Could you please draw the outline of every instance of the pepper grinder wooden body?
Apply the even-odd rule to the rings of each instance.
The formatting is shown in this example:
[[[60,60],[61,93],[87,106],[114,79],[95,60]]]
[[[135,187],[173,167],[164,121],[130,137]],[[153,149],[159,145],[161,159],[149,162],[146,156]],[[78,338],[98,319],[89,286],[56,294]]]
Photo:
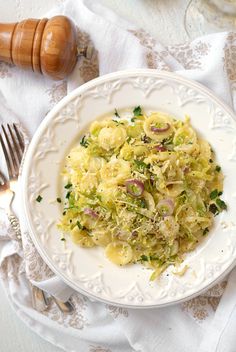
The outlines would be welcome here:
[[[17,23],[4,24],[0,24],[0,61],[11,63],[23,69],[29,69],[35,72],[38,72],[57,80],[63,79],[71,73],[77,61],[77,42],[76,29],[72,21],[65,16],[56,16],[50,19],[27,19]]]

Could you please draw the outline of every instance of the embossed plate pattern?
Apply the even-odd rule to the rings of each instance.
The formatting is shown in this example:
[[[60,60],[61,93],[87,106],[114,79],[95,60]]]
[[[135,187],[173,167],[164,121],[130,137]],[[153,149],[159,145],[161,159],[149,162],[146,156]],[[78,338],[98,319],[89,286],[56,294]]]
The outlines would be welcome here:
[[[236,125],[233,112],[204,87],[173,74],[151,70],[133,70],[114,73],[91,81],[77,89],[61,101],[47,116],[39,128],[32,141],[26,157],[23,173],[24,189],[24,205],[32,238],[39,252],[50,268],[69,285],[80,292],[99,300],[117,305],[136,308],[158,307],[182,301],[199,293],[213,284],[234,266],[236,257]],[[215,223],[204,243],[186,257],[182,267],[187,264],[189,268],[184,276],[180,277],[173,274],[173,268],[169,268],[157,282],[149,282],[150,271],[139,265],[132,265],[124,267],[118,267],[107,260],[101,248],[84,249],[77,246],[68,239],[64,242],[60,240],[60,235],[56,225],[62,213],[61,205],[55,201],[62,189],[60,173],[65,157],[72,146],[78,142],[88,124],[100,116],[118,109],[131,108],[139,104],[147,112],[160,110],[172,114],[182,120],[186,114],[191,115],[191,123],[201,136],[211,143],[225,176],[224,189],[224,199],[228,205],[228,211],[223,213],[215,219]],[[40,203],[35,201],[39,194],[44,198]]]

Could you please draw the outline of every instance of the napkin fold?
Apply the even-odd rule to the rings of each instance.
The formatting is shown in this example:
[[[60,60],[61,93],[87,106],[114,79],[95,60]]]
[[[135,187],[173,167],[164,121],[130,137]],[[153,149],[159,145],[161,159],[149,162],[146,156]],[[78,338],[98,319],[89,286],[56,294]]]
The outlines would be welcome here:
[[[22,208],[20,192],[16,193],[15,210],[21,221],[22,242],[11,240],[9,223],[3,210],[0,210],[0,271],[1,279],[13,308],[25,323],[42,337],[66,351],[111,352],[137,351],[182,352],[235,352],[236,340],[236,268],[232,271],[227,280],[223,281],[200,296],[178,305],[160,309],[140,310],[120,308],[93,301],[69,288],[57,277],[50,270],[38,254],[32,242]],[[97,50],[91,60],[80,58],[75,69],[68,80],[54,82],[40,75],[22,71],[8,64],[0,63],[0,121],[19,121],[31,137],[48,111],[70,91],[96,76],[128,68],[151,68],[161,70],[174,71],[183,76],[198,81],[214,91],[216,95],[229,104],[232,108],[236,108],[236,76],[235,72],[236,62],[235,51],[236,33],[219,33],[199,38],[190,43],[165,47],[143,30],[135,27],[98,3],[91,0],[68,0],[50,12],[48,16],[63,14],[73,19],[78,26],[79,41],[82,46],[92,42]],[[32,306],[29,282],[65,301],[70,295],[76,311],[70,315],[63,315],[52,300],[48,310],[42,313],[35,311]],[[5,168],[1,157],[0,169]]]

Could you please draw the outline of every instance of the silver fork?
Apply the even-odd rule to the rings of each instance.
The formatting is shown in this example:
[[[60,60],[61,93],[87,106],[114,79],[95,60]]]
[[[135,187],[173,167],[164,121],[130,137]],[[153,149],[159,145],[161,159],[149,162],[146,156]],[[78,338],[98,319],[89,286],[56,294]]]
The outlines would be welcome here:
[[[14,199],[15,195],[16,185],[19,174],[20,167],[24,152],[25,146],[24,140],[16,124],[11,125],[7,124],[7,126],[1,125],[0,142],[6,162],[9,176],[9,183],[1,172],[0,175],[0,204],[7,212],[9,220],[14,231],[15,237],[12,238],[16,240],[21,240],[21,234],[19,222],[12,209],[12,203]],[[48,302],[43,291],[38,288],[39,287],[32,286],[32,296],[33,304],[37,310],[42,311],[48,308]],[[60,310],[64,313],[73,313],[74,308],[70,300],[64,303],[52,296],[52,298],[55,302]]]
[[[9,183],[4,177],[1,173],[1,183],[2,185],[0,189],[1,193],[0,198],[1,202],[6,210],[11,224],[15,234],[17,240],[21,239],[21,234],[20,229],[19,222],[17,218],[12,210],[12,203],[14,199],[15,195],[16,185],[19,173],[20,166],[24,151],[24,141],[15,123],[11,126],[7,124],[8,133],[3,125],[1,126],[6,143],[4,140],[0,132],[0,142],[5,158],[7,166],[9,177]]]

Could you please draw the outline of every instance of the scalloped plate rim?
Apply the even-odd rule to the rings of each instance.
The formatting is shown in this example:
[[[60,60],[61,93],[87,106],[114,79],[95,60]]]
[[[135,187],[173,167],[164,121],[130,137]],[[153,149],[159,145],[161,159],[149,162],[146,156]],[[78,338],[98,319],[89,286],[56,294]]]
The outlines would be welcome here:
[[[77,291],[95,300],[105,303],[120,307],[124,307],[134,309],[140,309],[159,308],[183,302],[199,295],[213,286],[227,275],[233,268],[236,264],[236,257],[232,262],[225,270],[225,271],[209,284],[205,287],[190,295],[181,299],[174,300],[170,302],[158,304],[145,305],[118,303],[100,297],[80,288],[66,277],[63,273],[59,271],[56,265],[49,256],[45,253],[44,249],[38,240],[34,233],[34,230],[31,224],[27,201],[24,190],[27,185],[27,176],[30,166],[30,162],[34,148],[40,138],[41,132],[48,123],[65,105],[88,89],[106,81],[117,78],[129,77],[133,75],[144,74],[159,78],[173,79],[181,83],[182,82],[187,85],[201,91],[214,101],[233,118],[236,124],[236,116],[233,110],[223,101],[214,94],[211,90],[199,83],[193,80],[185,78],[178,74],[166,71],[159,71],[151,69],[133,69],[131,70],[123,70],[101,76],[90,81],[75,89],[54,106],[41,123],[34,135],[30,144],[25,158],[22,172],[23,190],[23,204],[25,216],[28,223],[29,231],[30,236],[37,250],[43,259],[54,273],[64,281],[64,282]]]

